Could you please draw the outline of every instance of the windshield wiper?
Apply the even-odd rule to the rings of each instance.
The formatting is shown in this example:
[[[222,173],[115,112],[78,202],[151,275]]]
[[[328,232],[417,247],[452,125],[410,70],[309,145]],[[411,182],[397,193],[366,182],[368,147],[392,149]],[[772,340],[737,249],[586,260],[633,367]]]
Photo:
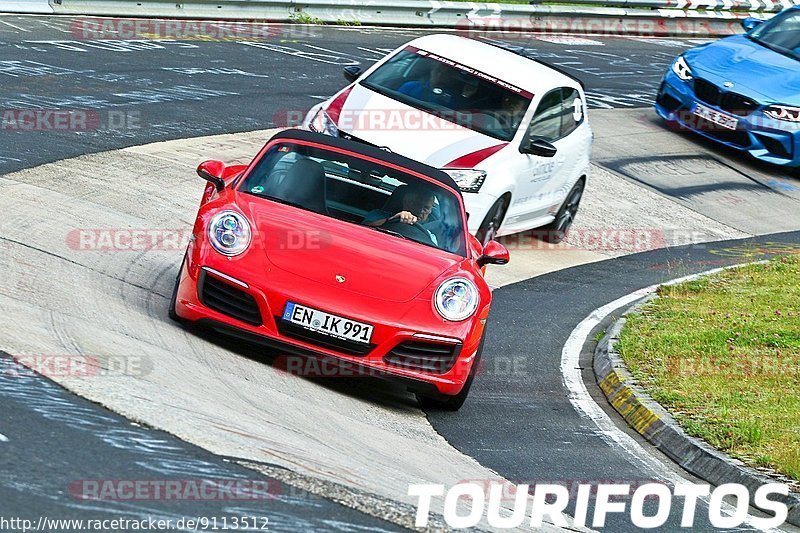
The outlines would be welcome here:
[[[301,204],[280,198],[275,196],[258,194],[256,193],[248,192],[248,193],[258,197],[270,200],[275,202],[305,210],[311,210]]]

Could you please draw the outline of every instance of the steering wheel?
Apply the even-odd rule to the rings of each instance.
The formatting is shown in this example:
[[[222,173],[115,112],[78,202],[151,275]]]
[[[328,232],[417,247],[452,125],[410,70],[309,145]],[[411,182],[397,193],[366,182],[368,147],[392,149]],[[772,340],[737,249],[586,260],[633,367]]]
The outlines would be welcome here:
[[[396,219],[383,223],[382,227],[386,229],[400,234],[413,240],[431,244],[435,244],[430,234],[420,223],[408,224]]]

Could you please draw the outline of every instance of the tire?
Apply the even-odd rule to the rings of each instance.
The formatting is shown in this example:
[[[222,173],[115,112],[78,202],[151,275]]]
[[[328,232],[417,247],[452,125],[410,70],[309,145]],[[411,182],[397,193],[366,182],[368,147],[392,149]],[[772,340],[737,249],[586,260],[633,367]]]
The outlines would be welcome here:
[[[509,205],[509,197],[507,194],[500,197],[492,206],[485,217],[476,233],[476,238],[485,246],[491,240],[495,238],[504,219]]]
[[[182,271],[185,265],[186,259],[186,255],[184,255],[183,259],[176,278],[171,298],[168,309],[168,314],[169,318],[176,322],[183,323],[184,321],[176,312],[177,295]]]
[[[554,221],[536,231],[536,233],[542,241],[553,244],[561,243],[567,234],[576,216],[585,186],[585,182],[582,177],[573,187],[568,194],[564,202],[557,213]]]
[[[448,411],[458,411],[464,403],[468,395],[478,368],[482,355],[486,334],[485,329],[474,360],[465,384],[459,393],[453,396],[437,397],[426,396],[418,393],[416,395],[421,407],[433,410]]]

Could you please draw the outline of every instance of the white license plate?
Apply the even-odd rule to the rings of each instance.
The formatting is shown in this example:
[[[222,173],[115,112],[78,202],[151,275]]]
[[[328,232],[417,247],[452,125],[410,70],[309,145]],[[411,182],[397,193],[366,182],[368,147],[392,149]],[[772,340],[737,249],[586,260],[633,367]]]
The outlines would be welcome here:
[[[736,130],[738,122],[738,119],[734,117],[707,107],[701,104],[696,104],[693,113],[697,116],[727,129]]]
[[[374,329],[372,325],[351,320],[291,302],[287,302],[283,315],[283,319],[313,331],[321,333],[338,338],[358,342],[369,343]]]

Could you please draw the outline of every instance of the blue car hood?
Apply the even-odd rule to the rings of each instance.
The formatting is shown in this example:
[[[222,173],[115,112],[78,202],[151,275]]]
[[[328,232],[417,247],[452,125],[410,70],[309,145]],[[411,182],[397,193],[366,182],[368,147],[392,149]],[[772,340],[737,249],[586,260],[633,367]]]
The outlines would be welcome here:
[[[753,98],[763,104],[776,103],[800,106],[800,61],[771,50],[752,41],[743,35],[737,35],[706,45],[694,48],[686,52],[684,57],[697,76],[702,77],[718,85],[728,81],[734,84],[732,91]]]

